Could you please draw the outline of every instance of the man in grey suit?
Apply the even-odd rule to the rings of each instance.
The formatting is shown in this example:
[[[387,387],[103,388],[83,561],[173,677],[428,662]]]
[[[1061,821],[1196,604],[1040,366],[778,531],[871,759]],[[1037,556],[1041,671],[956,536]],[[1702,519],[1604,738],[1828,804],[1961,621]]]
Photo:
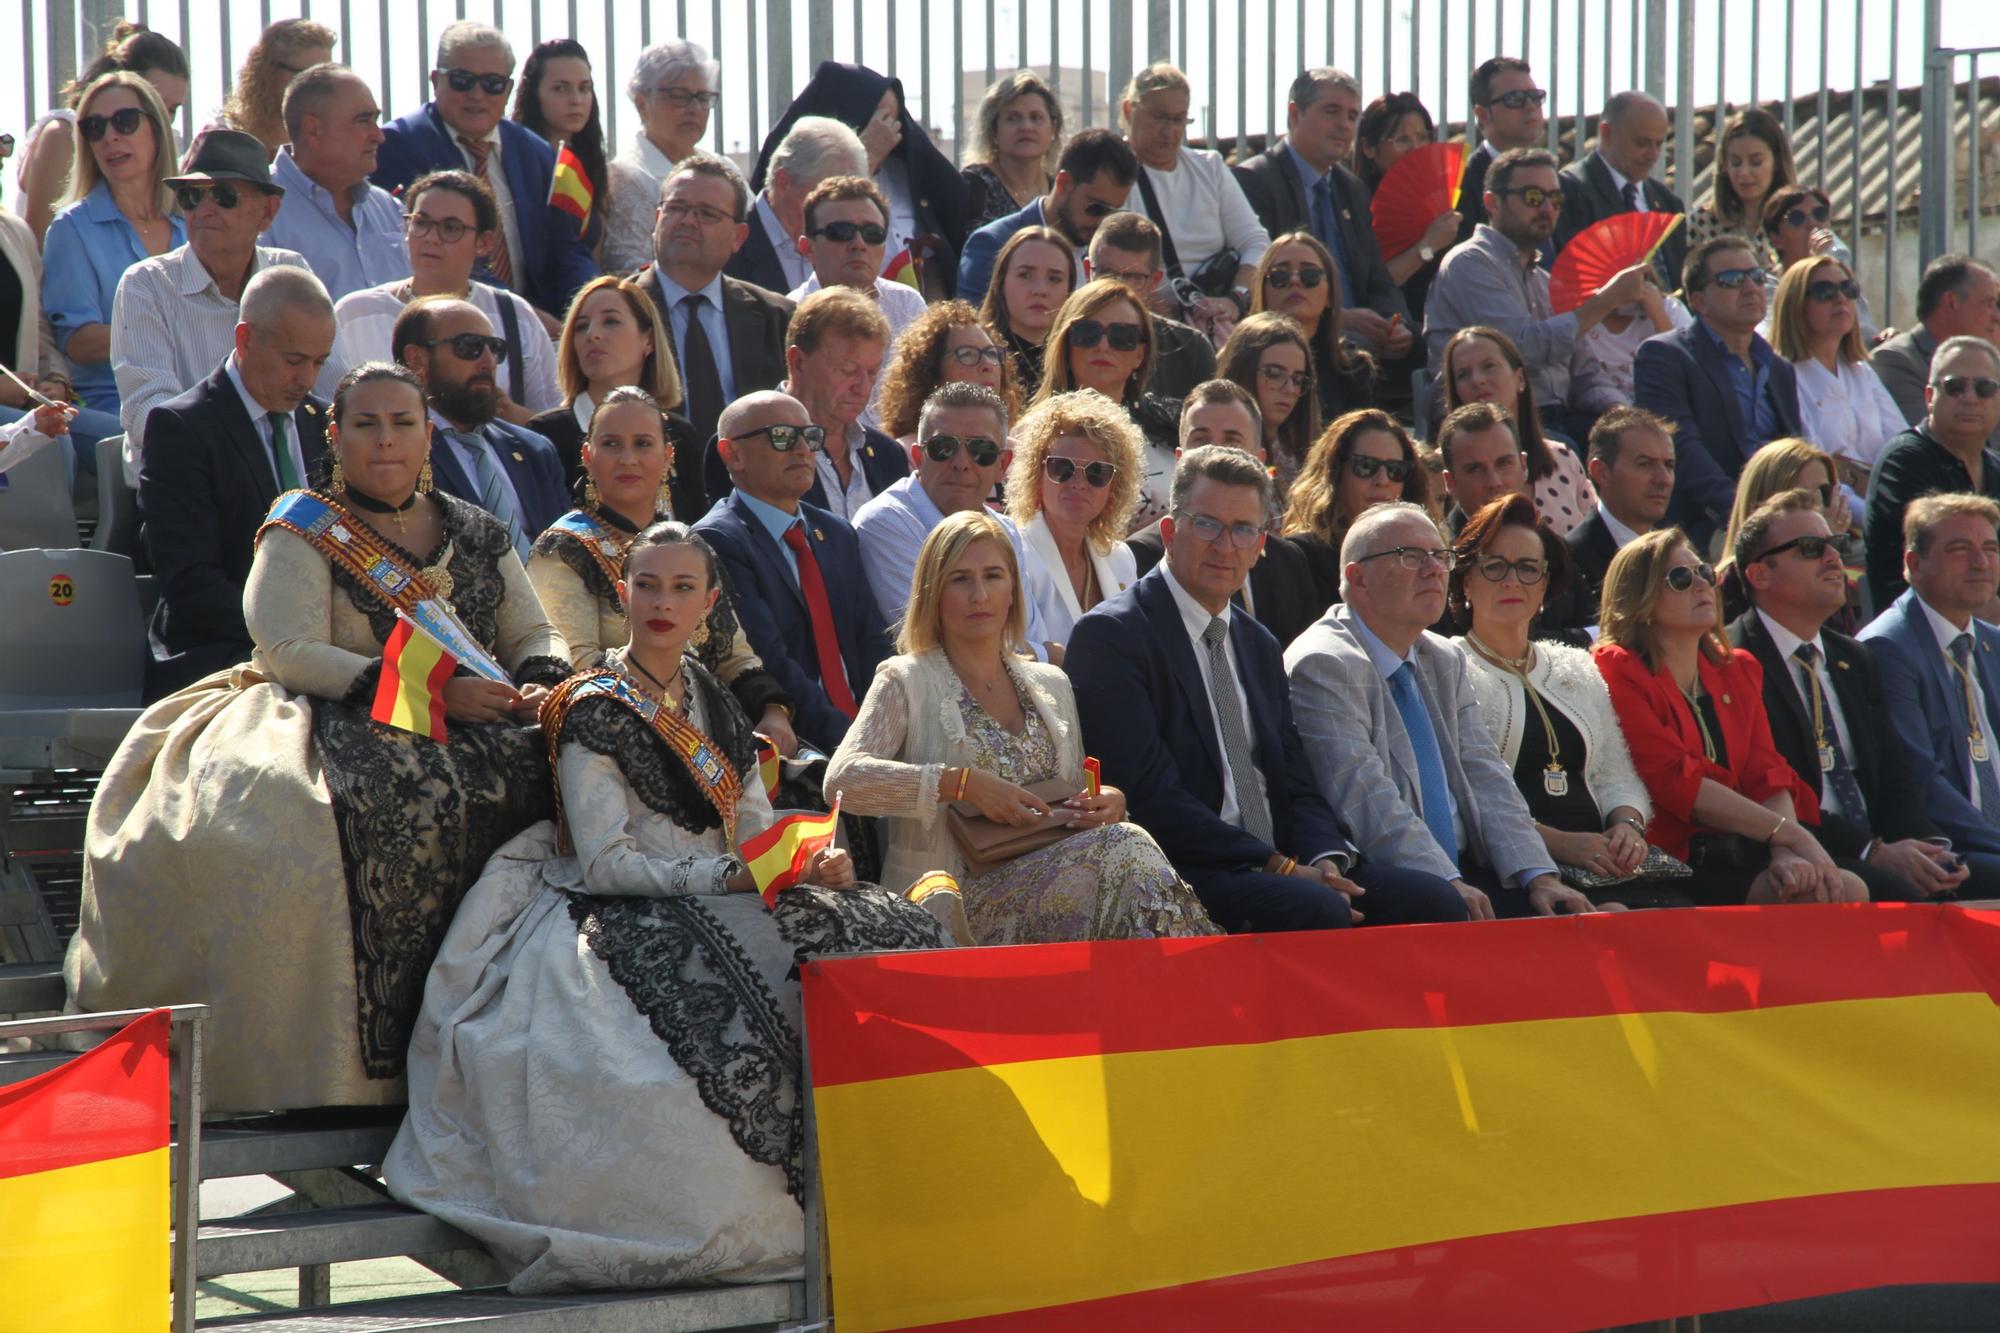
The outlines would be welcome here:
[[[1869,362],[1912,428],[1927,417],[1925,390],[1930,382],[1930,365],[1939,345],[1958,335],[1971,335],[2000,345],[2000,279],[1986,262],[1961,254],[1946,254],[1932,261],[1923,271],[1917,293],[1917,326],[1887,340],[1873,351]]]
[[[1341,548],[1343,602],[1295,640],[1284,656],[1298,726],[1319,788],[1366,858],[1447,878],[1458,889],[1473,918],[1591,911],[1589,900],[1561,881],[1509,769],[1486,731],[1459,647],[1426,631],[1442,614],[1451,553],[1422,507],[1400,501],[1367,510],[1349,529]]]

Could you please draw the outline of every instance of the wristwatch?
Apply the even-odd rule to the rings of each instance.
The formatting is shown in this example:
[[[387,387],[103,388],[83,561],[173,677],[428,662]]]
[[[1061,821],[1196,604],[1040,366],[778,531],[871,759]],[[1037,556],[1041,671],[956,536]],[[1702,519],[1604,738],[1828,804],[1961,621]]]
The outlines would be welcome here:
[[[1421,260],[1428,263],[1436,257],[1436,250],[1428,244],[1423,244],[1417,249]]]

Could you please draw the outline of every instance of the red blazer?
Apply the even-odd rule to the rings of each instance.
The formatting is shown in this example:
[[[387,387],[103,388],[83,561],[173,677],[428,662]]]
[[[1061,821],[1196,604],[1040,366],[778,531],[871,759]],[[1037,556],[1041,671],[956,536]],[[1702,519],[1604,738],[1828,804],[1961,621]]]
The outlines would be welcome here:
[[[1654,807],[1648,841],[1674,856],[1685,857],[1692,834],[1709,831],[1694,822],[1693,807],[1702,778],[1710,778],[1759,803],[1780,791],[1790,791],[1799,820],[1812,825],[1819,822],[1818,798],[1799,778],[1776,747],[1763,701],[1761,667],[1750,653],[1737,648],[1722,665],[1701,656],[1698,668],[1700,681],[1716,702],[1727,766],[1706,760],[1700,732],[1686,699],[1666,671],[1652,672],[1638,654],[1617,645],[1601,644],[1592,652]]]

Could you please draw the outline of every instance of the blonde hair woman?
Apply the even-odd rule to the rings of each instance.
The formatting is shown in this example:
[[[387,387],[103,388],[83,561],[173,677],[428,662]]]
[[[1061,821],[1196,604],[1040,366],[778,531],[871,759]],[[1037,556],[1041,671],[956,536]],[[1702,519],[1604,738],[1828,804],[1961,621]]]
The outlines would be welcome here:
[[[1772,348],[1795,367],[1804,433],[1827,452],[1849,461],[1859,490],[1887,442],[1907,429],[1899,407],[1870,365],[1861,329],[1860,308],[1861,290],[1848,264],[1826,254],[1794,262],[1780,279],[1770,319]]]
[[[1853,544],[1858,537],[1857,525],[1846,498],[1838,461],[1807,440],[1788,437],[1770,441],[1753,454],[1740,474],[1730,517],[1724,532],[1718,566],[1724,618],[1731,621],[1748,609],[1747,596],[1732,558],[1739,533],[1751,514],[1771,497],[1793,489],[1804,489],[1816,495],[1821,513],[1838,542]],[[1849,607],[1828,622],[1830,629],[1851,634],[1859,628],[1859,593],[1857,584],[1850,586]],[[1862,553],[1857,549],[1845,553],[1849,564],[1858,566]]]
[[[1064,118],[1060,103],[1045,81],[1031,71],[1022,70],[995,81],[981,99],[961,174],[967,183],[969,225],[975,228],[1023,209],[1051,188],[1064,138]]]
[[[273,158],[289,140],[282,112],[283,101],[293,79],[310,67],[332,60],[337,38],[334,30],[310,19],[285,19],[269,24],[247,54],[219,116],[219,124],[255,135]]]
[[[1076,390],[1049,396],[1015,424],[1013,460],[1007,478],[1008,513],[1041,566],[1032,591],[1045,631],[1054,642],[1066,644],[1071,627],[1082,614],[1132,584],[1138,576],[1134,555],[1122,540],[1139,499],[1145,440],[1120,407],[1092,390]]]
[[[843,794],[845,810],[888,819],[889,845],[882,881],[894,889],[938,868],[958,877],[974,937],[982,944],[1210,934],[1216,929],[1148,833],[1124,820],[1125,796],[1110,786],[1090,795],[1083,769],[1081,728],[1068,679],[1060,669],[1022,658],[1026,603],[1012,545],[999,521],[982,511],[951,514],[928,535],[918,556],[911,601],[899,635],[899,655],[882,663],[849,731],[827,767],[825,789]],[[942,806],[959,801],[988,819],[1022,828],[1060,821],[1079,831],[979,874],[969,874]],[[1028,788],[1054,782],[1074,796],[1047,801]]]

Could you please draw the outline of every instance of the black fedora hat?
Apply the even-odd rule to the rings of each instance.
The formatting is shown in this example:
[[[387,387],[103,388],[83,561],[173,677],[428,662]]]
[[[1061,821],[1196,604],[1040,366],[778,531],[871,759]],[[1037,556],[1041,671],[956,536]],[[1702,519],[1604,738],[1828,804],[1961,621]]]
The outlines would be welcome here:
[[[180,174],[165,180],[169,187],[218,181],[241,181],[254,185],[268,195],[282,195],[283,189],[272,182],[265,146],[257,137],[241,131],[217,128],[206,131],[198,137],[183,164]]]

